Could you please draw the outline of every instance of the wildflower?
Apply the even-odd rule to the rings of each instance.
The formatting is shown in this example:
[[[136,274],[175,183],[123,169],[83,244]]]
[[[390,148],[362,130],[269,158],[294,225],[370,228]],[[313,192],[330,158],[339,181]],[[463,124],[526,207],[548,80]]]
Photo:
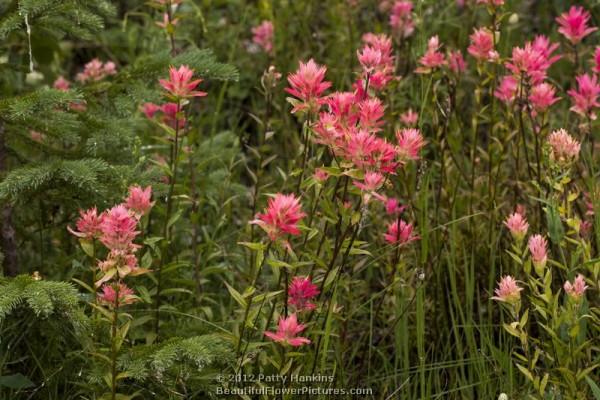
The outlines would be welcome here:
[[[401,122],[407,126],[412,127],[416,125],[418,121],[418,113],[414,112],[411,107],[408,110],[400,115]]]
[[[384,111],[385,107],[379,99],[375,97],[369,98],[359,103],[358,107],[359,111],[359,119],[361,128],[368,130],[372,132],[379,131],[380,127],[384,122],[380,120],[384,115]]]
[[[173,97],[179,99],[193,97],[202,97],[207,95],[207,93],[200,91],[193,91],[202,81],[202,79],[191,80],[195,72],[186,65],[181,65],[178,69],[172,66],[169,68],[169,79],[159,79],[160,85]]]
[[[272,22],[266,20],[257,26],[252,28],[252,32],[253,36],[252,40],[254,44],[255,44],[262,48],[266,53],[271,54],[273,50],[274,27]]]
[[[515,77],[511,75],[509,75],[502,78],[497,88],[494,93],[494,97],[495,96],[502,101],[508,104],[512,103],[515,99],[518,91],[519,83]]]
[[[458,50],[455,51],[450,51],[447,56],[449,69],[457,75],[462,74],[466,69],[466,65],[462,53]]]
[[[293,278],[293,279],[288,288],[288,299],[289,304],[294,306],[298,311],[307,310],[312,310],[317,306],[309,301],[320,293],[316,285],[311,282],[310,278],[297,276]]]
[[[401,160],[417,160],[420,158],[419,153],[421,149],[426,143],[426,142],[418,129],[412,128],[405,128],[396,132],[396,136],[398,144],[397,148],[397,152]]]
[[[600,86],[598,83],[596,75],[583,74],[576,77],[577,85],[577,89],[572,89],[567,92],[571,97],[573,104],[571,110],[585,117],[589,117],[594,120],[596,116],[592,109],[599,107],[598,96],[600,93]]]
[[[505,63],[506,68],[510,70],[517,78],[525,78],[529,80],[532,85],[542,82],[546,78],[548,69],[556,59],[556,57],[549,58],[546,53],[547,53],[548,49],[534,46],[532,42],[527,42],[524,47],[513,47],[511,60]]]
[[[264,214],[258,213],[253,221],[249,222],[259,226],[266,232],[271,240],[274,241],[280,238],[285,234],[295,235],[299,235],[298,223],[306,214],[302,212],[301,205],[298,199],[292,194],[287,195],[279,193],[273,198],[269,199],[267,208]]]
[[[275,332],[264,332],[265,336],[277,342],[284,344],[288,344],[294,347],[298,347],[307,344],[311,343],[308,338],[296,336],[306,328],[306,326],[298,323],[296,314],[292,314],[288,317],[280,317],[278,325],[278,330]]]
[[[382,56],[381,51],[367,45],[368,46],[364,46],[362,50],[357,50],[357,56],[360,63],[364,70],[367,74],[371,74],[377,66],[381,64],[381,60]]]
[[[593,60],[593,72],[598,73],[600,73],[600,46],[597,46],[594,52]]]
[[[327,171],[321,168],[316,168],[313,176],[316,181],[322,183],[326,181],[328,179],[329,175]]]
[[[60,76],[54,81],[53,86],[53,88],[64,92],[68,91],[70,88],[70,82],[63,77],[64,76]]]
[[[498,282],[498,286],[495,290],[495,296],[492,297],[492,299],[510,304],[514,304],[520,301],[520,291],[524,289],[519,287],[515,279],[510,275],[506,275]]]
[[[390,223],[387,228],[387,232],[384,237],[387,242],[391,244],[396,244],[401,246],[410,243],[414,241],[419,240],[419,236],[415,235],[413,224],[408,223],[401,219],[397,219],[396,221]]]
[[[477,4],[480,5],[496,6],[500,6],[504,5],[504,0],[477,0]]]
[[[162,22],[155,22],[156,25],[164,29],[167,29],[171,27],[171,28],[178,24],[179,20],[178,18],[171,18],[171,16],[167,13],[163,13],[163,18]]]
[[[180,106],[176,103],[169,103],[164,104],[160,106],[160,110],[162,114],[162,122],[174,129],[181,129],[185,126],[186,120],[183,116],[181,112]]]
[[[498,58],[498,53],[494,49],[494,37],[492,32],[485,28],[475,29],[470,36],[470,44],[467,50],[469,54],[470,54],[479,61],[492,61]]]
[[[101,225],[103,220],[103,214],[98,215],[96,207],[94,207],[86,211],[80,210],[80,218],[76,221],[76,226],[77,232],[69,227],[66,228],[70,233],[78,237],[88,239],[96,239],[100,237],[102,233],[101,229]]]
[[[560,99],[560,97],[555,97],[555,88],[551,84],[547,83],[541,83],[532,87],[529,96],[529,101],[533,107],[536,112],[542,112],[546,111],[549,107]]]
[[[139,186],[131,186],[129,189],[129,195],[126,200],[124,204],[127,209],[132,212],[137,219],[141,218],[143,215],[147,214],[154,204],[154,202],[151,202],[152,191],[152,187],[149,186],[143,189]]]
[[[142,111],[144,114],[148,119],[152,119],[156,113],[160,110],[160,106],[150,102],[146,103],[144,103],[142,107]]]
[[[362,77],[357,84],[357,92],[355,97],[362,100],[366,96],[365,89],[367,75],[369,78],[369,87],[375,90],[382,90],[394,77],[394,72],[395,68],[392,44],[391,39],[383,34],[377,35],[369,33],[362,36],[365,44],[365,49],[369,47],[371,53],[376,52],[380,54],[380,61],[376,64],[372,58],[370,62],[373,70],[367,71],[364,67]]]
[[[569,135],[567,131],[562,128],[551,133],[548,138],[548,143],[550,144],[551,150],[550,156],[554,160],[562,164],[567,164],[577,160],[579,155],[580,147],[580,143],[571,136]]]
[[[137,220],[132,216],[124,205],[117,205],[104,213],[100,226],[102,233],[100,237],[101,242],[108,248],[112,250],[130,251],[138,247],[132,243],[139,232],[135,230],[137,225]]]
[[[431,73],[435,69],[440,67],[446,64],[446,61],[444,57],[444,54],[439,51],[441,47],[438,36],[436,35],[429,39],[428,44],[427,50],[424,55],[420,58],[419,63],[422,65],[416,69],[415,72],[424,74]]]
[[[514,212],[514,213],[508,216],[504,222],[504,224],[509,230],[514,239],[518,242],[521,242],[524,238],[528,230],[529,225],[526,219],[523,215],[518,212]]]
[[[295,113],[299,111],[318,112],[322,104],[326,102],[321,97],[323,92],[331,86],[330,82],[324,80],[327,68],[319,65],[311,59],[306,63],[300,62],[298,70],[288,76],[288,81],[291,87],[284,90],[301,101],[294,99],[290,101],[294,107],[291,113]]]
[[[370,198],[371,192],[376,192],[383,184],[385,179],[383,175],[377,172],[373,172],[369,171],[371,172],[366,172],[362,181],[362,182],[357,180],[353,181],[353,184],[362,191],[367,193],[363,196],[365,204],[369,202]]]
[[[590,15],[583,7],[573,6],[568,11],[556,18],[556,22],[561,26],[557,31],[564,36],[573,44],[579,43],[583,38],[597,30],[597,28],[588,26]]]
[[[98,295],[98,300],[103,303],[109,304],[112,306],[117,307],[122,305],[131,304],[137,300],[133,290],[128,287],[125,283],[120,282],[118,283],[110,284],[106,284],[102,286],[102,293]]]
[[[410,1],[400,0],[395,2],[392,6],[390,17],[390,25],[395,36],[400,40],[407,38],[413,34],[415,26],[412,16],[413,3]]]
[[[546,265],[547,259],[547,242],[545,238],[538,234],[537,234],[530,237],[528,244],[529,249],[531,256],[532,261],[537,273],[541,276],[543,275],[543,270]]]
[[[585,283],[585,278],[579,273],[573,282],[566,281],[563,287],[568,296],[575,301],[579,301],[585,292],[588,287]]]
[[[401,205],[397,199],[395,198],[383,198],[386,212],[389,215],[396,216],[401,214],[406,208],[406,206]]]
[[[90,81],[99,81],[107,76],[116,74],[116,65],[112,62],[103,63],[98,59],[96,58],[85,64],[83,72],[77,74],[76,79],[80,82],[84,83]]]

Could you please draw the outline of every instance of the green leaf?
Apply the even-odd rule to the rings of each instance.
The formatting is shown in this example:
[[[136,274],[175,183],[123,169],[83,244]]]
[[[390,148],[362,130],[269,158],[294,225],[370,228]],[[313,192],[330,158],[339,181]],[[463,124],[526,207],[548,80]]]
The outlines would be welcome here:
[[[224,282],[230,294],[236,301],[239,304],[243,307],[244,307],[248,306],[245,300],[241,294],[227,283],[225,282]]]
[[[11,375],[0,376],[0,387],[4,386],[12,389],[23,389],[35,386],[33,382],[23,375],[19,373]]]
[[[586,381],[590,387],[594,396],[595,400],[600,400],[600,387],[588,376],[585,377]]]

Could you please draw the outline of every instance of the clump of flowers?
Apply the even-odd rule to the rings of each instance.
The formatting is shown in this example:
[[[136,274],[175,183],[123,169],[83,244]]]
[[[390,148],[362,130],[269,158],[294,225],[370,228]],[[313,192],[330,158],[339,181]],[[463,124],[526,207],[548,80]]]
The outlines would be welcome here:
[[[397,144],[397,151],[401,160],[418,160],[420,157],[419,153],[426,143],[426,142],[418,129],[412,128],[402,129],[396,132]]]
[[[322,96],[325,91],[331,86],[330,82],[324,80],[327,68],[319,65],[311,59],[307,63],[300,62],[298,70],[288,76],[288,81],[291,87],[284,89],[297,99],[288,98],[288,100],[293,106],[292,113],[303,112],[317,113],[321,107],[326,102]]]
[[[264,333],[267,337],[276,342],[296,347],[312,343],[307,337],[296,336],[301,332],[305,330],[306,326],[298,323],[296,314],[292,314],[288,317],[280,317],[278,325],[278,330],[275,332],[268,331]]]
[[[168,92],[171,97],[177,100],[193,97],[202,97],[208,94],[205,92],[193,90],[202,82],[202,79],[191,80],[195,72],[186,65],[181,65],[178,69],[174,67],[170,67],[169,72],[169,79],[160,79],[159,82],[162,87]]]
[[[547,240],[542,236],[537,234],[530,237],[528,244],[532,262],[534,266],[536,272],[541,278],[544,274],[544,269],[546,265],[547,261]]]
[[[429,39],[426,52],[419,60],[420,66],[414,71],[418,73],[427,74],[432,72],[446,64],[445,55],[440,51],[441,45],[437,34]]]
[[[306,215],[303,211],[299,199],[293,194],[288,195],[279,193],[269,199],[267,208],[264,213],[258,213],[253,221],[249,223],[255,224],[262,228],[268,235],[271,241],[275,241],[283,239],[284,235],[299,235],[300,231],[298,228],[299,221]]]
[[[401,219],[396,220],[388,224],[387,232],[384,234],[384,238],[388,243],[400,246],[408,244],[419,239],[419,236],[415,234],[413,225]]]
[[[556,22],[561,26],[557,31],[567,38],[572,44],[576,45],[584,38],[597,30],[597,28],[588,26],[590,15],[583,7],[577,6],[572,6],[569,11],[562,14],[556,18]]]
[[[548,142],[550,146],[550,158],[561,164],[570,164],[578,159],[580,150],[580,143],[576,140],[563,129],[559,129],[551,133],[548,138]]]
[[[470,44],[467,50],[469,54],[473,56],[478,61],[495,61],[500,57],[494,48],[494,38],[493,33],[486,28],[480,28],[474,30],[473,34],[470,35]]]
[[[600,84],[598,84],[597,75],[592,75],[584,74],[576,77],[577,85],[577,89],[571,89],[567,92],[571,98],[573,105],[571,108],[572,111],[584,117],[588,117],[593,120],[597,118],[594,109],[599,107],[598,97],[600,94]]]
[[[410,1],[402,0],[398,0],[391,6],[390,18],[389,22],[395,37],[400,40],[410,37],[413,33],[415,29],[415,26],[412,14],[413,8],[413,3]]]
[[[312,310],[317,306],[310,301],[319,294],[319,290],[316,285],[312,283],[309,277],[295,276],[288,287],[288,303],[293,306],[294,306],[297,311]]]
[[[582,274],[578,274],[572,283],[568,281],[565,282],[563,287],[566,293],[570,298],[576,302],[580,301],[588,288],[586,284],[585,279]]]
[[[122,282],[116,283],[108,283],[103,285],[101,289],[101,293],[98,294],[98,300],[102,303],[106,304],[112,307],[120,307],[120,306],[134,303],[138,299],[135,295],[133,290],[129,288],[126,284]]]
[[[525,237],[527,233],[529,226],[526,218],[519,212],[515,212],[508,216],[504,222],[504,224],[509,230],[512,236],[516,242],[520,243]]]
[[[82,83],[86,83],[92,81],[98,81],[103,79],[108,76],[116,74],[116,66],[114,62],[110,61],[104,63],[96,58],[85,64],[83,72],[78,73],[76,77],[77,81]]]
[[[266,20],[251,29],[253,36],[252,40],[254,44],[261,48],[265,52],[269,54],[273,54],[274,24],[270,21]]]
[[[495,295],[492,299],[510,304],[515,304],[519,303],[521,297],[520,292],[524,289],[518,286],[516,279],[509,275],[505,275],[498,283],[498,287],[494,291]]]
[[[94,207],[88,210],[80,210],[80,217],[76,223],[76,227],[77,231],[70,228],[72,227],[67,227],[68,231],[72,234],[80,238],[88,239],[89,240],[94,239],[98,239],[102,235],[102,231],[101,226],[103,219],[104,215],[102,214],[98,215],[97,209],[98,208]]]

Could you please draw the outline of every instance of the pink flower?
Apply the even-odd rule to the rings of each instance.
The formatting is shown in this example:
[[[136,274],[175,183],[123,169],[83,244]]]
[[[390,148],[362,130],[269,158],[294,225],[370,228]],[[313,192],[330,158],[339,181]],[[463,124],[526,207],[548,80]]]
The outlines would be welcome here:
[[[306,63],[300,62],[298,70],[288,76],[288,81],[291,87],[284,89],[290,94],[301,100],[299,101],[294,99],[292,103],[293,107],[292,114],[300,111],[317,112],[325,101],[321,97],[324,91],[328,89],[331,85],[329,81],[324,81],[325,75],[327,68],[316,64],[312,58]]]
[[[568,164],[578,159],[580,148],[580,143],[576,140],[564,129],[560,129],[551,133],[548,138],[548,142],[551,148],[550,158],[561,164]]]
[[[114,307],[134,303],[137,299],[133,290],[128,287],[125,283],[119,282],[120,283],[106,284],[102,285],[102,293],[98,295],[98,300],[103,303],[109,304]]]
[[[124,205],[117,205],[104,213],[100,226],[102,233],[100,239],[103,244],[111,250],[130,251],[137,247],[133,241],[139,233],[136,229],[138,221],[133,217]]]
[[[362,36],[365,44],[362,54],[364,60],[360,63],[363,65],[363,72],[359,81],[356,85],[357,91],[355,97],[362,100],[367,95],[364,92],[367,75],[369,78],[369,88],[376,90],[382,90],[394,77],[395,66],[391,39],[385,35],[377,35],[369,33]],[[379,60],[377,63],[377,52],[379,55]]]
[[[424,55],[420,58],[419,63],[422,65],[415,70],[416,73],[421,73],[426,74],[431,72],[435,69],[440,67],[446,64],[444,54],[439,51],[441,47],[438,36],[436,35],[429,39],[428,44],[427,50]]]
[[[376,192],[383,184],[385,179],[383,175],[377,172],[366,172],[364,176],[363,181],[354,180],[353,184],[362,191],[367,192]]]
[[[588,286],[586,285],[585,278],[579,273],[573,282],[566,281],[563,287],[568,296],[575,301],[579,301],[584,294]]]
[[[592,63],[593,61],[593,72],[596,73],[600,73],[600,46],[599,46],[595,49]]]
[[[415,26],[412,16],[413,5],[411,1],[399,0],[392,5],[390,20],[390,25],[395,36],[401,40],[410,36],[413,34]]]
[[[288,318],[280,317],[277,332],[264,332],[265,336],[277,342],[284,344],[288,344],[294,347],[298,347],[302,345],[311,343],[308,338],[296,336],[305,329],[305,325],[299,324],[298,323],[296,314],[291,314]]]
[[[267,53],[272,54],[273,48],[274,27],[272,21],[264,20],[261,24],[257,26],[252,28],[252,32],[253,36],[252,41],[257,45],[263,49]]]
[[[494,97],[495,96],[502,101],[508,104],[512,103],[515,99],[518,91],[519,83],[515,77],[511,75],[509,75],[502,78],[497,88],[494,93]]]
[[[253,221],[250,221],[251,224],[255,224],[261,227],[268,235],[271,240],[274,241],[280,238],[285,234],[295,235],[299,235],[298,223],[306,214],[302,212],[301,205],[298,199],[292,194],[287,195],[279,193],[274,197],[269,199],[267,208],[264,214],[258,213]]]
[[[498,54],[494,49],[494,38],[493,33],[486,28],[474,29],[474,33],[470,35],[470,44],[467,50],[469,54],[470,54],[479,61],[492,61],[498,58]]]
[[[477,0],[477,4],[480,5],[496,6],[500,6],[504,5],[504,0]]]
[[[419,236],[415,235],[413,224],[408,223],[401,219],[396,220],[388,224],[387,231],[384,235],[386,241],[391,244],[395,244],[401,246],[410,243],[419,239]]]
[[[142,111],[144,114],[148,119],[152,119],[156,113],[160,110],[160,106],[150,102],[143,104],[142,109]]]
[[[129,189],[129,195],[126,200],[124,204],[127,209],[133,213],[135,217],[139,219],[144,215],[147,214],[154,204],[154,202],[151,202],[152,192],[152,188],[153,187],[149,186],[143,189],[139,186],[131,186]]]
[[[495,290],[495,296],[492,297],[492,299],[510,304],[514,304],[520,301],[520,292],[524,288],[519,287],[515,279],[511,275],[506,275],[498,282],[498,286]]]
[[[80,218],[77,220],[76,225],[77,231],[73,230],[69,227],[66,228],[70,233],[78,237],[88,239],[93,239],[98,238],[102,235],[101,226],[103,219],[103,214],[98,215],[96,207],[94,207],[86,211],[80,210]]]
[[[380,120],[384,115],[385,107],[379,99],[375,97],[371,97],[363,101],[358,104],[359,114],[359,120],[361,128],[368,130],[372,132],[380,131],[380,127],[384,122]]]
[[[396,136],[398,144],[397,148],[397,152],[401,160],[417,160],[420,158],[419,153],[422,148],[426,143],[426,142],[418,129],[412,128],[405,128],[396,132]]]
[[[401,214],[406,208],[406,206],[401,205],[399,201],[395,198],[384,198],[385,209],[387,214],[389,215],[396,216]]]
[[[202,79],[191,80],[195,71],[191,69],[186,65],[181,65],[178,69],[172,66],[169,70],[169,79],[160,79],[159,82],[162,87],[169,92],[172,97],[177,98],[202,97],[208,94],[205,92],[193,90],[202,82]]]
[[[466,70],[466,66],[465,61],[462,54],[460,50],[450,51],[447,56],[449,69],[457,75],[462,74]]]
[[[560,99],[560,97],[555,97],[555,88],[551,84],[547,83],[541,83],[532,87],[529,96],[529,101],[533,107],[536,112],[544,112],[552,105]]]
[[[162,122],[174,129],[181,129],[185,126],[186,120],[181,112],[180,108],[178,104],[169,102],[161,105],[160,110],[162,113]]]
[[[408,110],[400,115],[401,122],[405,125],[411,127],[417,126],[416,125],[418,121],[418,113],[417,113],[411,109],[413,108],[409,108]]]
[[[514,47],[512,51],[512,56],[511,60],[505,63],[506,68],[510,70],[517,78],[525,78],[529,80],[532,85],[540,83],[547,77],[547,71],[553,63],[557,61],[560,57],[550,55],[556,49],[556,45],[550,45],[550,43],[545,37],[540,36],[533,42],[527,42],[523,48],[519,47]]]
[[[523,215],[518,212],[515,212],[507,217],[504,224],[509,230],[514,239],[518,242],[521,242],[524,238],[528,230],[529,225],[526,219]]]
[[[177,25],[180,19],[176,18],[172,18],[168,13],[163,13],[162,18],[162,22],[155,22],[156,25],[164,29],[171,27],[171,28]]]
[[[293,279],[288,288],[288,302],[295,307],[297,311],[308,310],[313,310],[316,306],[310,300],[319,294],[319,290],[316,285],[311,282],[310,278],[306,277],[296,276]]]
[[[61,91],[68,91],[70,88],[70,82],[63,77],[64,76],[60,76],[54,81],[53,86],[53,88],[58,90]]]
[[[595,27],[588,27],[588,23],[591,15],[582,7],[572,6],[569,11],[562,14],[556,18],[556,22],[561,26],[557,31],[564,36],[573,44],[577,44],[586,36],[597,30]]]
[[[90,81],[99,81],[107,76],[116,74],[116,65],[112,62],[108,62],[104,64],[98,59],[96,58],[85,64],[83,72],[77,74],[76,79],[80,82],[84,83]]]
[[[600,86],[598,83],[596,75],[583,74],[576,77],[578,89],[572,89],[567,92],[571,97],[573,104],[571,110],[585,117],[589,116],[591,119],[595,119],[596,116],[592,109],[599,107],[598,96],[600,93]]]
[[[381,51],[374,48],[370,46],[364,46],[362,50],[357,50],[357,55],[359,62],[363,68],[366,73],[369,74],[373,72],[377,66],[381,65],[381,60],[382,56]]]
[[[316,168],[313,176],[316,181],[321,183],[326,181],[328,179],[329,175],[327,171],[321,168]]]
[[[536,268],[536,271],[541,271],[545,267],[547,260],[547,242],[545,238],[538,234],[537,234],[530,237],[528,244],[529,249],[533,263]]]

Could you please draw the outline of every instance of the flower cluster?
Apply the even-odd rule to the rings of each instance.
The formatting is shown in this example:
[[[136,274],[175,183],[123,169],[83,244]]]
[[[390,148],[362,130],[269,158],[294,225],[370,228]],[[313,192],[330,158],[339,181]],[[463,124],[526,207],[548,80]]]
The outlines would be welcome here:
[[[114,62],[110,61],[103,63],[98,59],[94,59],[84,65],[84,70],[76,75],[76,80],[82,83],[93,81],[98,81],[103,79],[108,76],[116,74],[116,66]]]
[[[135,300],[133,292],[120,280],[128,275],[139,275],[148,271],[139,267],[136,253],[140,246],[134,242],[140,232],[138,226],[142,217],[148,213],[154,204],[151,200],[152,192],[150,187],[143,189],[138,186],[130,186],[129,194],[123,203],[115,206],[99,214],[95,207],[85,211],[80,211],[80,217],[76,223],[76,230],[68,227],[69,232],[85,241],[93,241],[97,240],[107,248],[108,254],[106,259],[98,261],[97,267],[103,275],[94,285],[102,287],[102,293],[97,297],[103,302],[113,304],[127,304]],[[118,276],[118,280],[111,283],[107,282]]]
[[[562,14],[556,18],[556,21],[561,27],[557,30],[574,45],[578,44],[583,38],[596,31],[597,27],[589,27],[588,24],[590,18],[590,14],[580,6],[572,6],[569,11]]]
[[[580,143],[576,140],[563,129],[559,129],[551,133],[548,138],[548,143],[550,146],[550,157],[561,165],[567,165],[577,160],[579,156],[580,147]]]
[[[377,35],[370,33],[363,35],[363,48],[357,52],[359,61],[363,69],[361,77],[355,86],[359,92],[363,94],[361,98],[366,96],[363,89],[367,87],[376,90],[383,90],[394,78],[394,59],[391,39],[385,35]]]
[[[298,222],[306,215],[303,211],[299,199],[292,194],[287,195],[279,193],[269,199],[267,208],[264,213],[258,213],[253,220],[249,224],[256,224],[264,230],[272,241],[283,239],[286,246],[290,246],[284,238],[285,235],[299,235]]]
[[[274,27],[272,22],[264,20],[261,24],[252,28],[252,32],[253,36],[252,40],[255,45],[264,50],[265,53],[271,54],[273,53],[273,49]]]
[[[289,98],[287,99],[293,106],[292,113],[303,112],[307,112],[313,114],[317,113],[320,108],[325,102],[323,94],[332,84],[324,80],[327,68],[319,65],[312,59],[305,63],[299,62],[299,68],[295,73],[288,75],[288,81],[291,87],[284,90],[297,99]]]
[[[415,29],[415,25],[412,14],[413,8],[413,4],[411,1],[403,0],[398,0],[391,6],[389,21],[394,37],[400,40],[410,37],[413,33]]]

